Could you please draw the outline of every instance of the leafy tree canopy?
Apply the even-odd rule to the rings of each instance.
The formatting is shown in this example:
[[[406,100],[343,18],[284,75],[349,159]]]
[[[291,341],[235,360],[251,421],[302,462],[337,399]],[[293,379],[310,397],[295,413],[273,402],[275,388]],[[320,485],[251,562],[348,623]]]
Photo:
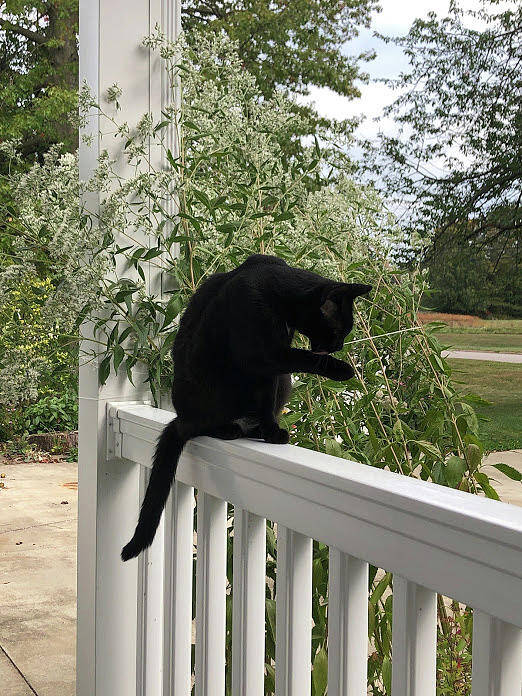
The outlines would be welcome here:
[[[76,129],[68,122],[68,114],[76,108],[76,98],[78,75],[77,33],[78,29],[78,0],[44,0],[40,2],[26,2],[22,0],[7,0],[0,3],[0,140],[21,139],[23,154],[27,157],[43,153],[52,143],[63,142],[68,150],[74,150],[77,139]]]
[[[191,30],[205,28],[214,32],[224,31],[239,44],[239,53],[247,70],[254,76],[265,96],[271,96],[276,86],[284,87],[293,92],[306,93],[308,85],[312,84],[330,88],[340,94],[351,97],[361,96],[353,81],[360,76],[359,61],[372,57],[371,52],[349,57],[342,50],[343,44],[357,36],[359,26],[370,26],[371,12],[379,8],[375,0],[241,0],[184,0],[182,4],[182,22],[190,40]]]
[[[456,3],[451,5],[449,15],[441,19],[431,12],[426,20],[416,19],[406,37],[382,38],[403,48],[410,61],[411,69],[389,84],[401,90],[400,96],[384,111],[399,125],[399,132],[394,138],[381,133],[376,144],[366,143],[369,158],[362,166],[371,172],[388,197],[408,207],[403,222],[408,230],[433,241],[428,253],[437,253],[451,237],[492,241],[519,239],[522,222],[522,116],[521,105],[522,83],[522,5],[516,2],[502,3],[502,11],[497,0],[488,0],[480,10],[463,12]]]

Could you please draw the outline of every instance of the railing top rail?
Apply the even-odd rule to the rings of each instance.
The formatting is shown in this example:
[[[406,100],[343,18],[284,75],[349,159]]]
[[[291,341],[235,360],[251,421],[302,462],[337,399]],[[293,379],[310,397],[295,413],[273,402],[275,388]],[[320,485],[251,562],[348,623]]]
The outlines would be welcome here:
[[[298,447],[275,445],[246,440],[224,441],[201,437],[190,442],[180,462],[177,479],[335,547],[512,623],[522,626],[522,604],[519,597],[522,584],[522,509],[506,504]],[[118,418],[122,441],[122,457],[148,465],[157,435],[174,414],[143,405],[119,403],[111,405],[111,413]]]

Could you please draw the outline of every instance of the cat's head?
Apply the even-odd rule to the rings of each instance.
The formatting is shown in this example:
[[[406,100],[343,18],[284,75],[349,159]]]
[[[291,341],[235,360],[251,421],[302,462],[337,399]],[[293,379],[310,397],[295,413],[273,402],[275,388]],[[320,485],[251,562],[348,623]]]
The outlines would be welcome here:
[[[353,301],[359,296],[369,293],[373,286],[364,284],[338,284],[332,287],[323,288],[321,292],[317,292],[308,309],[308,314],[306,325],[297,329],[309,338],[312,352],[320,353],[333,353],[341,350],[347,336],[353,328]]]

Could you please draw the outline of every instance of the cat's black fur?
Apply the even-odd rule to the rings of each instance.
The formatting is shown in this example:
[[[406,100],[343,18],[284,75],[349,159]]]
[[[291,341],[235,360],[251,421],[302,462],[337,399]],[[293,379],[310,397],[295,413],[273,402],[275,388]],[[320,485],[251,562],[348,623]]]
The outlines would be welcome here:
[[[122,559],[127,560],[136,556],[152,542],[175,475],[178,460],[186,441],[201,434],[226,439],[245,437],[261,438],[270,443],[288,443],[288,432],[277,425],[280,413],[290,394],[290,372],[304,372],[320,375],[335,380],[348,380],[354,374],[350,365],[328,354],[340,350],[353,325],[353,299],[370,291],[371,286],[335,282],[308,271],[291,267],[278,257],[254,255],[233,271],[212,275],[194,294],[182,318],[172,351],[175,371],[171,398],[178,416],[165,427],[157,443],[151,475],[133,538],[122,550]],[[311,350],[292,348],[291,342],[295,330],[310,338]]]

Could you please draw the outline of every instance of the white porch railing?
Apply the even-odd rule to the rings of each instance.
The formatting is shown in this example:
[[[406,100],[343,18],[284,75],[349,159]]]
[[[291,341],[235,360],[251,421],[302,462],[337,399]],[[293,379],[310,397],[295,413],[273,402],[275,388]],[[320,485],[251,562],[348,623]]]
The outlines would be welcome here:
[[[436,592],[458,600],[474,608],[472,696],[519,696],[522,685],[522,509],[296,447],[273,445],[243,440],[229,442],[200,437],[186,446],[163,524],[151,549],[142,559],[122,565],[117,554],[132,532],[127,519],[118,523],[118,512],[128,506],[136,517],[139,503],[134,488],[120,484],[112,490],[115,513],[105,512],[111,544],[99,544],[103,554],[110,548],[115,557],[100,559],[99,586],[112,585],[114,603],[136,608],[136,616],[127,625],[135,624],[137,650],[128,656],[128,667],[136,677],[136,693],[151,696],[189,696],[191,687],[193,508],[193,488],[198,490],[197,535],[195,693],[199,696],[223,696],[225,683],[226,501],[235,505],[232,672],[233,696],[263,696],[265,616],[265,518],[278,522],[276,641],[276,696],[305,696],[310,693],[312,537],[330,546],[328,696],[364,696],[366,692],[369,563],[394,573],[392,696],[434,696],[436,691]],[[113,403],[108,405],[108,456],[121,460],[121,467],[148,469],[156,437],[173,414],[144,405]],[[121,661],[102,658],[90,695],[128,696]],[[96,652],[111,654],[120,614],[104,599],[103,633],[99,631]],[[115,586],[114,577],[139,563],[137,594],[129,597],[129,585]]]

